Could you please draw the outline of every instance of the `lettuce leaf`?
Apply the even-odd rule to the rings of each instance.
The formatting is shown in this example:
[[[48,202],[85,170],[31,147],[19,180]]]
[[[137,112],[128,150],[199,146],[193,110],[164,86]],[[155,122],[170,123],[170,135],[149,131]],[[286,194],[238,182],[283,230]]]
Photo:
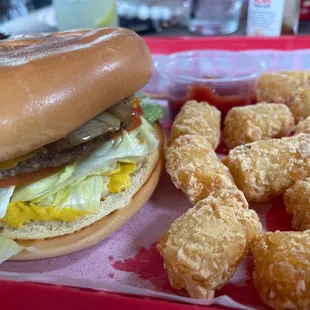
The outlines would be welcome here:
[[[69,207],[76,210],[80,210],[89,212],[93,212],[97,210],[100,206],[101,197],[102,181],[102,177],[98,176],[91,176],[72,188],[69,193],[63,201],[55,207],[61,209],[65,207]]]
[[[31,251],[35,251],[35,248],[31,247],[25,247],[20,245],[13,240],[11,239],[0,236],[0,264],[4,262],[6,260],[16,255],[22,251],[25,250]]]
[[[25,186],[17,188],[14,193],[12,197],[11,202],[26,201],[30,201],[34,199],[36,197],[38,197],[38,193],[43,193],[47,191],[58,182],[62,173],[60,172],[43,179]]]
[[[157,148],[159,142],[155,135],[155,130],[146,120],[142,119],[142,125],[129,133],[125,132],[119,138],[104,143],[87,156],[78,160],[73,164],[69,165],[60,172],[31,184],[16,189],[10,202],[25,201],[29,201],[41,207],[54,206],[58,208],[69,208],[83,210],[91,212],[100,206],[100,200],[102,185],[102,176],[108,175],[115,170],[118,161],[136,162],[142,157],[150,153],[153,149]]]
[[[163,110],[161,106],[160,105],[149,98],[147,97],[142,97],[140,105],[143,111],[143,117],[151,124],[152,124],[162,119],[163,115]]]
[[[0,188],[0,219],[4,217],[6,213],[8,205],[13,194],[15,187],[16,186],[9,186],[11,187],[4,188]]]
[[[136,98],[141,98],[139,99],[148,98],[148,96],[142,92],[136,92],[135,95]]]
[[[137,92],[134,96],[141,99],[141,101],[140,105],[144,113],[143,117],[151,124],[155,123],[155,122],[160,120],[163,116],[163,110],[161,106],[157,103],[148,97],[148,96],[141,92]]]
[[[102,185],[103,181],[101,176],[91,176],[74,186],[69,188],[66,192],[62,190],[46,198],[39,203],[40,206],[54,206],[58,209],[68,208],[76,210],[80,210],[89,212],[93,212],[97,210],[100,206]],[[63,195],[61,194],[66,193]],[[58,198],[61,197],[61,199]]]
[[[66,186],[66,187],[53,194],[50,195],[44,198],[39,197],[32,200],[32,203],[34,203],[39,206],[46,207],[55,206],[61,203],[62,200],[66,198],[66,197],[70,191],[74,186]]]

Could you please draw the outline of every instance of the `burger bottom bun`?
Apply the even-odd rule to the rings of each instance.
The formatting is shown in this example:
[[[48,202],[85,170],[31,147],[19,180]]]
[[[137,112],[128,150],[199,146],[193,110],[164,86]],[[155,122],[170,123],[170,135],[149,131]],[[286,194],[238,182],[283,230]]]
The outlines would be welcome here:
[[[163,164],[163,154],[165,142],[165,136],[161,127],[156,124],[157,133],[160,143],[158,149],[144,159],[142,167],[132,176],[130,187],[121,193],[108,195],[105,200],[101,202],[101,208],[96,212],[83,216],[76,221],[72,222],[49,221],[31,222],[18,229],[3,227],[1,234],[6,237],[14,239],[20,244],[26,246],[31,246],[36,248],[36,252],[23,251],[9,260],[30,260],[48,258],[64,255],[90,247],[103,240],[122,226],[141,209],[148,200],[154,191],[157,185],[161,175]]]

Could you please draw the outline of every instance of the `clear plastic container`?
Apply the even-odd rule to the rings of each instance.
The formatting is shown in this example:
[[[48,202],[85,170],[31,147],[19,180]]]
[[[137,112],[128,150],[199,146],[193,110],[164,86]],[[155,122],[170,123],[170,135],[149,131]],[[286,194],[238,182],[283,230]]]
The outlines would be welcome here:
[[[159,60],[156,64],[156,69],[160,75],[164,84],[165,94],[168,99],[171,117],[173,118],[178,112],[183,104],[189,100],[205,101],[212,105],[216,106],[224,115],[234,106],[240,106],[255,103],[256,101],[255,94],[258,77],[264,72],[265,66],[253,56],[240,52],[231,52],[211,50],[207,51],[191,51],[172,54]]]

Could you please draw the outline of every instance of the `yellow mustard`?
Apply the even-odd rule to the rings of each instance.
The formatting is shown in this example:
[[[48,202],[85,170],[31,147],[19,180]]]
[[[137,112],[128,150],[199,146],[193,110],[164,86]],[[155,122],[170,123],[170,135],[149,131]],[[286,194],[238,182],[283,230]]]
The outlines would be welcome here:
[[[18,228],[31,221],[48,221],[57,220],[65,222],[69,222],[73,221],[77,219],[88,212],[80,210],[75,210],[68,208],[64,208],[60,210],[53,207],[39,207],[34,204],[25,202],[17,202],[15,203],[10,203],[7,210],[5,216],[0,220],[8,226],[15,228]]]
[[[86,211],[76,210],[69,208],[64,208],[59,210],[52,206],[46,207],[40,207],[33,203],[18,201],[20,202],[10,203],[7,209],[5,216],[0,220],[9,227],[18,228],[31,221],[50,221],[57,220],[65,222],[69,222],[77,220],[78,218],[87,213]],[[121,162],[116,170],[110,175],[110,179],[108,185],[109,192],[114,193],[118,193],[126,189],[130,186],[131,180],[130,176],[136,169],[136,163],[129,163]]]
[[[136,169],[136,164],[134,163],[127,163],[123,162],[121,163],[120,164],[120,170],[112,175],[109,182],[108,186],[109,192],[114,193],[118,193],[126,189],[130,186],[131,179],[130,178],[130,174],[134,172]]]

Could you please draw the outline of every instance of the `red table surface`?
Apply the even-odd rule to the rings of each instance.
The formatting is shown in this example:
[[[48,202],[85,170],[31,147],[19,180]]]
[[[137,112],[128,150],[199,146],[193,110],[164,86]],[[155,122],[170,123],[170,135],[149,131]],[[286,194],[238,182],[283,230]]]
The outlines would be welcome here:
[[[146,309],[178,310],[200,308],[196,306],[165,301],[148,298],[135,297],[103,292],[98,292],[82,289],[30,283],[22,283],[0,280],[0,297],[2,309],[40,309],[49,310],[72,309],[76,310],[83,309],[108,309],[119,310],[125,308],[129,310]],[[240,50],[257,49],[266,49],[289,50],[310,48],[310,36],[303,36],[299,37],[261,38],[227,37],[221,37],[203,38],[199,37],[183,38],[145,38],[153,54],[167,54],[179,51],[203,49]],[[203,309],[213,310],[224,309],[217,306],[210,306]]]

